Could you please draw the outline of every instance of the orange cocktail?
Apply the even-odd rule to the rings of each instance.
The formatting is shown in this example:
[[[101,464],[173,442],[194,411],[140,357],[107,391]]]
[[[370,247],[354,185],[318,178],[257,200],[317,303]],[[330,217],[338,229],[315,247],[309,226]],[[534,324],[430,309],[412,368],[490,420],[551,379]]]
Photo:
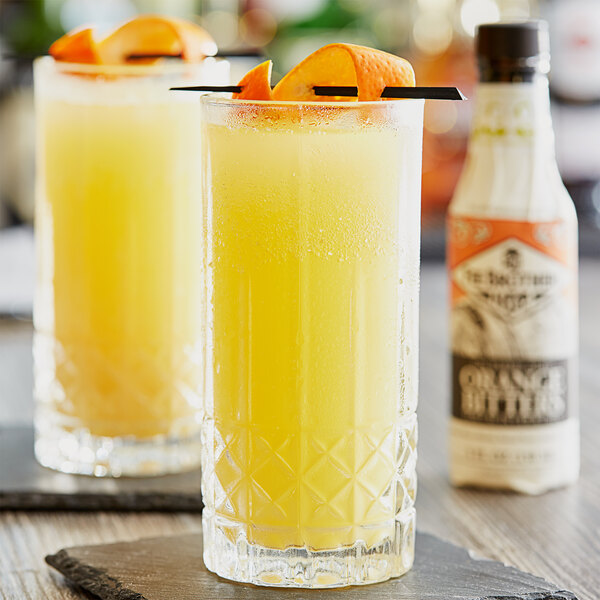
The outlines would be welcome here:
[[[288,99],[282,88],[288,84],[296,95],[298,83],[285,78],[270,100],[203,98],[203,123],[207,152],[205,156],[208,287],[208,364],[204,422],[203,473],[205,564],[223,577],[265,585],[326,587],[378,581],[407,572],[413,559],[418,334],[419,194],[423,101],[383,102],[300,102]],[[242,82],[244,96],[270,94],[267,65],[262,65]]]
[[[226,83],[227,66],[212,59],[193,61],[120,60],[121,53],[148,52],[142,32],[159,30],[171,21],[146,16],[133,21],[96,46],[84,29],[58,42],[51,51],[56,57],[39,58],[35,70],[39,170],[36,227],[39,266],[35,308],[36,455],[42,464],[66,471],[102,475],[143,475],[193,468],[199,461],[199,412],[202,386],[201,351],[202,260],[201,241],[200,115],[197,98],[167,91],[170,85],[206,80]],[[175,51],[176,37],[168,38],[159,52]]]

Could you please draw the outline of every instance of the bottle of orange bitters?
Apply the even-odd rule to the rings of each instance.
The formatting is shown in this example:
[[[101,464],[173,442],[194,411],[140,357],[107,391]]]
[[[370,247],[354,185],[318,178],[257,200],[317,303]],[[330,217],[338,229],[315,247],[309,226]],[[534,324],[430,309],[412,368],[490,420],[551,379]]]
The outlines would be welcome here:
[[[474,117],[466,164],[449,209],[447,258],[450,282],[452,371],[452,413],[450,425],[450,476],[452,483],[536,494],[577,481],[579,471],[577,263],[577,221],[574,205],[562,182],[556,165],[548,88],[549,44],[547,25],[541,21],[481,25],[475,38],[481,80],[476,93]]]

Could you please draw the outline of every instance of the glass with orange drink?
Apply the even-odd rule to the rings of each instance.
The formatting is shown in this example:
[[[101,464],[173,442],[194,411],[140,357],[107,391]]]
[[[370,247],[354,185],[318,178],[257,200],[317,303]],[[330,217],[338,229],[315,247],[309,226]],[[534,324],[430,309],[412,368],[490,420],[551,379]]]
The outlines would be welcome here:
[[[203,30],[182,20],[148,16],[135,18],[98,43],[89,28],[68,34],[51,47],[52,56],[38,59],[35,66],[38,160],[36,219],[38,269],[35,305],[35,338],[36,456],[43,465],[67,472],[97,475],[150,475],[195,468],[199,462],[199,415],[202,385],[201,354],[202,257],[199,232],[201,223],[200,126],[197,99],[167,91],[170,85],[205,81],[227,83],[227,64],[204,56],[215,52],[214,43]]]
[[[271,93],[268,62],[262,64],[241,80],[242,92],[232,99],[210,96],[202,98],[203,117],[207,285],[206,322],[207,361],[203,424],[204,559],[208,568],[226,578],[257,584],[296,587],[330,587],[377,582],[405,573],[412,565],[414,548],[418,318],[420,181],[423,100],[378,101],[385,85],[415,85],[411,66],[402,59],[367,48],[338,44],[322,48],[289,73]],[[358,103],[314,96],[312,85],[358,85]]]

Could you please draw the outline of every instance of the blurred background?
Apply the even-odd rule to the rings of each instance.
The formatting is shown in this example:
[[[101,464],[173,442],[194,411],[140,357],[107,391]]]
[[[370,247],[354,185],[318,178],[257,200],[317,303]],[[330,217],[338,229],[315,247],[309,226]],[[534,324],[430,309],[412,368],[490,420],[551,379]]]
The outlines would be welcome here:
[[[420,85],[457,85],[470,97],[476,78],[472,40],[477,23],[540,16],[550,22],[553,60],[551,86],[558,155],[562,176],[576,202],[581,224],[581,253],[600,255],[600,0],[55,0],[0,0],[0,291],[11,297],[13,312],[19,312],[23,294],[30,294],[33,257],[30,227],[33,218],[34,176],[34,125],[31,64],[34,57],[46,53],[50,43],[68,29],[90,22],[105,30],[139,12],[155,12],[181,16],[199,22],[213,35],[222,51],[232,56],[232,80],[236,80],[264,55],[275,60],[274,82],[303,57],[328,42],[343,41],[378,47],[411,59]],[[423,257],[443,259],[444,214],[464,161],[472,103],[430,103],[426,106],[423,169]]]

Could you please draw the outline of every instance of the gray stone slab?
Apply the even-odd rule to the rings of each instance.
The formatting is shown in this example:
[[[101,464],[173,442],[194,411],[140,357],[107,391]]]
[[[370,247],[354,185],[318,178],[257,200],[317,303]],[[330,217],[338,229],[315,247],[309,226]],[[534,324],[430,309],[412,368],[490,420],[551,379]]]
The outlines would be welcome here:
[[[0,509],[41,510],[119,510],[146,511],[150,510],[167,511],[200,511],[202,507],[200,491],[200,470],[182,474],[146,478],[99,478],[59,473],[41,466],[36,462],[33,451],[33,430],[29,427],[0,427]]]
[[[576,595],[542,579],[494,561],[474,559],[468,551],[428,534],[418,533],[415,566],[406,576],[380,584],[336,590],[313,590],[269,589],[230,583],[207,571],[203,564],[201,531],[187,535],[147,539],[131,542],[70,548],[46,557],[46,561],[73,582],[104,600],[255,600],[267,598],[287,598],[295,600],[314,599],[322,596],[332,600],[344,599],[445,600],[576,600]]]

